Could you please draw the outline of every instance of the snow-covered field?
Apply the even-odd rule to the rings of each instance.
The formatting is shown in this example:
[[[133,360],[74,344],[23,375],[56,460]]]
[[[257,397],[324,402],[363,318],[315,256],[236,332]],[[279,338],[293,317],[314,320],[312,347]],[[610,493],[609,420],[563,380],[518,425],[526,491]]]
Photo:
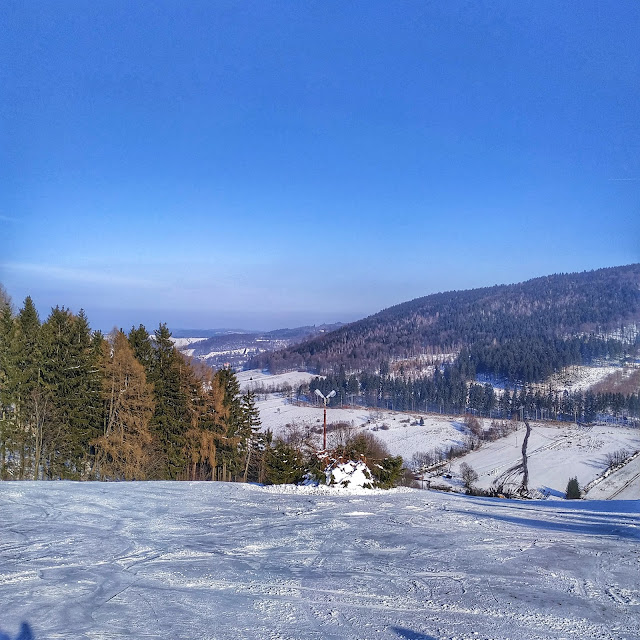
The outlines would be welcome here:
[[[607,469],[607,454],[623,449],[634,452],[640,449],[640,430],[614,426],[604,426],[580,427],[573,424],[553,425],[542,423],[531,423],[532,428],[528,446],[529,487],[551,497],[563,497],[569,479],[576,476],[581,487],[591,482]],[[451,467],[453,472],[457,472],[461,463],[466,462],[478,473],[479,478],[475,485],[488,489],[495,480],[516,490],[523,476],[510,471],[522,458],[521,450],[526,428],[522,424],[517,431],[509,436],[487,444],[454,462]],[[640,481],[630,488],[628,498],[640,500]],[[590,494],[589,498],[597,498],[597,494]]]
[[[635,500],[640,500],[640,456],[638,456],[627,464],[599,482],[589,490],[586,497],[590,499],[613,499],[622,500],[626,499]]]
[[[268,488],[220,483],[0,483],[0,637],[15,638],[24,624],[24,638],[89,640],[146,639],[398,640],[537,640],[548,639],[631,640],[640,638],[640,516],[637,502],[526,502],[482,499],[417,490],[344,494],[325,488]]]
[[[178,338],[172,337],[171,339],[177,349],[182,350],[189,345],[203,341],[207,339],[206,337],[200,337]]]
[[[269,374],[257,369],[238,372],[236,375],[242,391],[253,390],[260,387],[280,387],[288,383],[293,389],[302,384],[307,383],[317,376],[309,373],[296,371],[273,375]]]
[[[365,408],[334,408],[330,406],[327,412],[327,423],[346,423],[358,430],[367,430],[373,432],[375,436],[386,444],[393,455],[401,455],[408,462],[416,451],[425,451],[444,446],[459,445],[464,441],[465,434],[459,418],[422,414],[424,425],[417,424],[420,414],[372,410]],[[257,402],[262,422],[262,429],[269,429],[276,435],[285,435],[289,425],[294,424],[304,428],[322,428],[323,420],[323,407],[291,403],[278,394],[269,394],[266,400],[262,399]],[[328,442],[331,447],[332,436],[330,432]],[[322,442],[318,434],[318,446]]]
[[[552,498],[563,497],[569,478],[577,477],[580,486],[585,486],[607,470],[607,454],[623,449],[633,452],[640,449],[640,430],[616,426],[599,425],[580,427],[574,424],[532,423],[532,431],[528,447],[530,487]],[[343,422],[353,426],[354,430],[367,430],[387,445],[391,455],[401,455],[407,465],[416,452],[425,452],[462,445],[469,436],[460,417],[369,410],[365,408],[333,408],[329,406],[327,422]],[[521,461],[521,451],[525,425],[520,423],[518,430],[509,436],[490,443],[484,443],[480,449],[454,461],[451,466],[454,477],[451,482],[440,479],[437,484],[462,488],[455,476],[462,462],[470,464],[480,477],[475,485],[488,489],[497,478],[513,489],[519,486],[522,477],[508,470]],[[323,417],[322,406],[296,405],[278,394],[269,394],[257,402],[261,417],[263,429],[269,429],[276,435],[285,435],[292,424],[304,429],[321,430]],[[619,498],[640,499],[640,480],[632,484]],[[321,435],[316,433],[317,445],[321,446]],[[602,496],[600,491],[589,495],[594,498]],[[331,447],[333,435],[329,433],[328,442]],[[489,427],[490,421],[484,420],[485,427]],[[422,416],[424,425],[417,424]]]
[[[531,386],[538,388],[544,391],[550,387],[560,392],[566,391],[573,392],[579,391],[583,392],[605,379],[613,373],[620,370],[619,366],[608,365],[600,366],[590,366],[574,365],[567,368],[560,372],[554,374],[543,383]]]

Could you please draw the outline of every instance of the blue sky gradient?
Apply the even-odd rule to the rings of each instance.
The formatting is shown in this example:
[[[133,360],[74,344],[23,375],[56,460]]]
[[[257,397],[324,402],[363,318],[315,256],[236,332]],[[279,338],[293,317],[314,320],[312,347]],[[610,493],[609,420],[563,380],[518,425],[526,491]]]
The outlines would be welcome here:
[[[0,163],[0,278],[18,306],[30,293],[44,318],[56,304],[85,309],[94,328],[168,322],[170,326],[268,328],[357,319],[399,302],[438,291],[520,281],[540,275],[640,262],[640,5],[636,2],[374,2],[41,2],[9,0],[0,7]]]

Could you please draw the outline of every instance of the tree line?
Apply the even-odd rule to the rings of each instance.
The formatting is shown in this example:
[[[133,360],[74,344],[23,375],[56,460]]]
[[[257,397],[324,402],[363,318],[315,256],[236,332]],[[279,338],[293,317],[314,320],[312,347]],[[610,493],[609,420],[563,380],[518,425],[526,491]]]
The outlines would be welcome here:
[[[118,329],[107,336],[91,329],[84,311],[75,314],[63,307],[56,307],[42,323],[30,296],[15,315],[5,295],[0,296],[0,479],[80,479],[139,480],[158,479],[263,481],[266,477],[271,434],[259,432],[260,419],[252,392],[241,394],[234,372],[224,369],[217,372],[186,359],[174,347],[168,327],[162,323],[152,336],[142,324],[127,334]]]
[[[430,412],[453,414],[471,413],[487,417],[508,419],[517,414],[533,419],[543,419],[592,422],[605,416],[640,418],[640,392],[626,393],[606,391],[557,391],[549,388],[545,390],[538,385],[525,385],[512,389],[508,387],[498,393],[490,383],[482,384],[468,381],[466,369],[457,362],[436,368],[433,375],[412,379],[398,376],[363,373],[347,375],[343,368],[339,373],[315,378],[307,385],[300,385],[296,391],[297,398],[305,396],[311,398],[316,388],[326,394],[335,388],[338,395],[336,403],[361,405],[399,411]]]

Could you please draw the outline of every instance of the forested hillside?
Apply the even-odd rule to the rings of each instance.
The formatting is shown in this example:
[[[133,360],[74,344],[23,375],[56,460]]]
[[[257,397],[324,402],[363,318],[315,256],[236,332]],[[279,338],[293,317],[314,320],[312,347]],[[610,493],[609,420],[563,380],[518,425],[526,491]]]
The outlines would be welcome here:
[[[479,372],[502,377],[516,383],[526,383],[542,380],[552,372],[570,364],[587,363],[597,358],[622,357],[635,352],[638,342],[636,323],[640,323],[640,264],[586,272],[539,277],[524,283],[434,294],[392,307],[369,317],[285,350],[257,357],[249,365],[277,372],[290,369],[312,370],[319,373],[362,372],[386,374],[393,363],[399,360],[433,362],[429,357],[452,353],[464,378],[471,379]]]

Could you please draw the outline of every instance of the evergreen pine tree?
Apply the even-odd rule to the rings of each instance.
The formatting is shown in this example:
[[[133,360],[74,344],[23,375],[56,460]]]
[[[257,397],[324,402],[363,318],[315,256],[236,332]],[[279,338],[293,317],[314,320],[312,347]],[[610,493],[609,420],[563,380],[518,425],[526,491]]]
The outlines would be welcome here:
[[[567,485],[566,492],[566,499],[581,499],[581,491],[576,477],[570,479]]]
[[[90,476],[91,470],[90,442],[99,435],[101,411],[99,371],[88,322],[83,311],[76,317],[68,309],[56,307],[42,327],[42,377],[46,386],[51,392],[53,416],[43,434],[43,447],[46,451],[46,471],[49,478],[83,479]]]
[[[307,463],[302,453],[292,446],[281,440],[277,440],[267,451],[266,462],[266,482],[269,484],[289,484],[301,482],[306,472]]]
[[[16,341],[17,337],[17,327],[9,304],[3,304],[0,310],[0,479],[6,479],[12,476],[13,471],[10,459],[15,450],[19,425],[17,412],[18,392],[17,383],[18,375]],[[0,296],[0,303],[4,302]]]
[[[27,297],[17,317],[17,362],[18,374],[17,379],[19,392],[17,406],[21,431],[20,454],[20,480],[25,477],[28,457],[33,462],[39,450],[38,447],[44,409],[49,401],[48,394],[44,391],[40,374],[42,355],[40,340],[41,325],[39,317],[31,298]],[[35,475],[35,469],[31,469],[31,478]]]
[[[81,477],[86,478],[93,472],[93,452],[91,443],[102,434],[102,378],[100,366],[103,338],[101,333],[92,334],[85,312],[81,309],[74,322],[74,341],[78,366],[78,376],[77,393],[83,404],[77,427],[83,459],[81,473]]]
[[[36,479],[41,477],[44,433],[53,415],[53,402],[50,388],[46,385],[42,374],[43,364],[42,329],[39,316],[31,298],[27,297],[17,317],[18,335],[17,347],[19,356],[18,363],[18,382],[20,391],[18,404],[21,427],[25,435],[24,441],[30,466],[29,477]]]
[[[244,483],[248,479],[252,461],[252,456],[254,464],[258,461],[259,450],[262,444],[260,437],[260,430],[261,420],[259,411],[255,403],[255,393],[248,391],[242,396],[241,403],[241,419],[242,423],[241,432],[241,445],[245,455],[243,478]]]
[[[160,324],[155,336],[155,343],[148,380],[154,384],[155,411],[150,424],[151,431],[159,446],[157,463],[159,471],[159,477],[163,479],[178,479],[186,470],[186,434],[190,426],[190,417],[188,411],[188,399],[181,378],[185,364],[181,356],[174,347],[170,332],[165,324]]]
[[[0,312],[2,312],[7,306],[11,312],[12,310],[12,306],[11,299],[4,286],[0,282]]]
[[[376,485],[381,488],[391,488],[398,485],[403,475],[403,458],[400,456],[390,456],[383,459],[379,465],[372,468],[372,472],[376,480]]]
[[[223,479],[238,479],[243,471],[242,462],[244,458],[241,451],[241,443],[243,439],[243,433],[242,410],[240,392],[240,387],[234,372],[230,369],[225,368],[216,372],[214,378],[222,391],[222,410],[218,424],[225,435],[220,438],[219,454],[223,467]]]
[[[144,326],[141,323],[138,328],[132,327],[128,337],[129,342],[135,357],[144,367],[146,375],[149,377],[152,371],[154,359],[153,354],[153,346],[149,334]]]

